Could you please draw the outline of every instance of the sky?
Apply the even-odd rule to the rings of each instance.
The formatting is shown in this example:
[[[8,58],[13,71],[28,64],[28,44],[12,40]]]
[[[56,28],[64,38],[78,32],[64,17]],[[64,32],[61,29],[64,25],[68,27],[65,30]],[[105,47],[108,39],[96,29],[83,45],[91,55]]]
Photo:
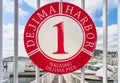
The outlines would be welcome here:
[[[14,50],[13,48],[14,44],[13,42],[14,38],[14,0],[3,0],[3,57],[13,56]],[[85,10],[90,16],[94,22],[96,27],[97,33],[98,38],[97,43],[96,49],[103,49],[103,20],[102,22],[103,16],[103,0],[85,0]],[[23,37],[25,26],[27,22],[30,17],[35,11],[37,7],[36,4],[37,3],[36,0],[19,0],[19,56],[27,56],[23,43]],[[108,0],[108,41],[108,50],[111,51],[117,51],[117,38],[118,40],[117,35],[117,0]],[[63,0],[63,1],[72,3],[80,7],[80,0]],[[52,2],[56,2],[61,0],[41,0],[41,4],[40,5],[42,6],[46,4]]]

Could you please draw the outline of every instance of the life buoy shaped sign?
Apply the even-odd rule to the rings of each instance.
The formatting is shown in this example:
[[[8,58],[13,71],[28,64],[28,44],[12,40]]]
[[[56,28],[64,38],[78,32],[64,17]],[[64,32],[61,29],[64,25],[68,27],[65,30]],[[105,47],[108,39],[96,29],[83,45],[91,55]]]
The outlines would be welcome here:
[[[26,51],[28,55],[35,65],[36,65],[40,68],[48,72],[50,72],[56,74],[63,74],[70,73],[81,68],[82,67],[87,63],[93,54],[93,52],[96,46],[97,37],[96,30],[95,26],[92,20],[88,14],[83,10],[77,6],[74,5],[66,2],[55,2],[46,5],[40,8],[31,16],[26,25],[24,33],[24,44]]]

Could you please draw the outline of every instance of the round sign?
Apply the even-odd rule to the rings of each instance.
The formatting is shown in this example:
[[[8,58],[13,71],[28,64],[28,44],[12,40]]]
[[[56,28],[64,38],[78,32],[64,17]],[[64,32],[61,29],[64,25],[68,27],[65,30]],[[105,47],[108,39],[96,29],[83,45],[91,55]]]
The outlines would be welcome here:
[[[49,72],[57,74],[63,74],[70,73],[76,70],[77,70],[86,64],[89,60],[93,54],[94,48],[95,50],[96,44],[97,36],[95,27],[93,22],[90,17],[85,11],[78,7],[72,4],[64,2],[55,2],[46,5],[40,8],[32,15],[27,23],[24,34],[24,42],[25,48],[28,54],[28,55],[35,65],[36,65],[46,71]]]

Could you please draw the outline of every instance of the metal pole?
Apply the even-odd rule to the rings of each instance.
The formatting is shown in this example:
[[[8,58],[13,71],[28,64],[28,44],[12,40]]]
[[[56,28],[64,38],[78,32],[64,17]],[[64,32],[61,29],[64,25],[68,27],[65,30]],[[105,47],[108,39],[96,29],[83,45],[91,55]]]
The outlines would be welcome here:
[[[40,76],[40,72],[38,67],[36,65],[36,83],[40,83],[39,76]],[[40,6],[40,0],[37,0],[37,10]]]
[[[14,83],[18,83],[18,0],[15,0],[14,5]]]
[[[40,0],[37,0],[37,8],[41,7],[40,6]]]
[[[117,13],[118,17],[118,47],[119,45],[118,50],[118,83],[120,83],[120,0],[118,0],[118,15]]]
[[[85,67],[84,67],[82,68],[81,69],[81,83],[85,83]],[[84,11],[85,7],[85,0],[81,0],[81,7]]]
[[[70,73],[68,79],[69,77],[69,79],[68,83],[71,83],[71,78],[72,80]]]
[[[52,77],[50,72],[49,75],[49,83],[52,83]]]
[[[62,76],[62,75],[58,75],[58,83],[62,83],[62,79],[63,81]],[[64,0],[60,0],[60,3],[64,2],[62,1]]]
[[[14,5],[14,83],[18,83],[18,0],[15,0]]]
[[[62,83],[62,75],[58,75],[58,83]]]
[[[85,67],[82,67],[81,70],[81,83],[85,83]]]
[[[2,29],[3,31],[2,26],[2,3],[3,5],[2,0],[0,0],[0,83],[2,83],[2,79],[3,75],[2,71],[3,71],[2,58]]]
[[[81,0],[81,7],[84,11],[85,7],[85,0]]]
[[[107,35],[107,0],[103,0],[103,72],[104,70],[103,75],[103,83],[107,83],[107,50],[108,52],[107,45],[107,38],[108,40]]]
[[[36,65],[36,83],[40,83],[39,77],[40,73],[39,74],[39,69]]]

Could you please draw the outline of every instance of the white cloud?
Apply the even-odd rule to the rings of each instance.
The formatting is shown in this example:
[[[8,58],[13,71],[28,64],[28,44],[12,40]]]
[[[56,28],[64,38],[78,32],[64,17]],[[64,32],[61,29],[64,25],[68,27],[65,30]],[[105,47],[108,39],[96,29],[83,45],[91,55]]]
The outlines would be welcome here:
[[[30,6],[34,8],[37,8],[36,4],[37,6],[37,0],[21,0],[20,3],[22,3],[24,1],[26,3]],[[61,0],[44,0],[40,2],[41,7],[42,6],[49,3],[54,2],[59,2]],[[80,0],[62,0],[64,1],[73,3],[78,5],[79,7],[80,5]]]
[[[23,17],[29,15],[27,14],[29,13],[23,10],[24,9],[19,8],[19,15],[21,18],[25,18]]]
[[[87,0],[86,3],[86,10],[91,16],[95,21],[96,19],[94,16],[94,15],[96,12],[97,11],[101,9],[102,7],[102,0],[96,0],[90,1],[92,0]],[[37,0],[20,0],[19,3],[22,4],[24,2],[31,7],[35,9],[37,8],[36,4],[37,6]],[[80,7],[81,5],[81,1],[79,0],[63,0],[63,1],[72,3]],[[49,3],[54,2],[61,1],[59,0],[42,0],[40,3],[41,7],[42,6]]]
[[[14,34],[14,27],[13,26],[15,25],[11,24],[6,24],[8,25],[3,25],[4,29],[3,27],[3,41],[4,53],[4,57],[11,56],[13,56],[13,48]],[[115,24],[108,26],[108,40],[107,38],[108,44],[108,50],[111,51],[116,51],[117,49],[117,25]],[[24,26],[19,26],[19,56],[27,56],[24,46],[23,38],[24,30]],[[103,28],[101,27],[97,27],[97,32],[98,38],[97,45],[97,49],[103,49]]]
[[[13,47],[14,49],[14,25],[11,23],[10,23],[6,25],[3,25],[3,57],[13,56],[14,51]],[[19,26],[19,35],[18,33],[19,37],[18,36],[19,39],[19,56],[27,56],[24,48],[23,40],[24,26]]]
[[[24,0],[18,0],[20,5],[22,3],[23,3]]]
[[[49,3],[55,2],[59,2],[61,0],[43,0],[45,1],[41,1],[41,6],[45,5]]]
[[[108,0],[108,9],[111,10],[117,7],[117,0]]]
[[[4,43],[3,41],[4,45],[4,57],[9,56],[13,56],[13,44],[14,36],[13,38],[14,34],[14,25],[11,23],[10,23],[6,25],[3,25],[4,28],[3,29],[4,35],[3,33],[4,38],[3,36]],[[108,34],[109,32],[108,39],[108,50],[112,51],[116,51],[117,49],[116,50],[117,46],[117,25],[116,24],[108,26]],[[98,18],[95,18],[94,15],[96,13],[98,12],[96,11],[102,11],[102,0],[87,0],[86,3],[86,11],[92,16],[94,17],[92,18],[98,19]],[[19,26],[19,55],[22,56],[26,56],[26,53],[24,48],[23,41],[24,26]],[[4,4],[3,3],[5,10],[5,12],[10,13],[12,13],[13,15],[14,9],[14,2],[10,0],[3,0]],[[98,38],[97,47],[98,49],[102,49],[103,47],[103,31],[102,27],[97,27]],[[23,3],[23,1],[27,3],[30,6],[34,8],[36,8],[36,0],[22,0],[18,3]],[[116,7],[116,1],[117,0],[113,1],[115,0],[112,0],[108,2],[110,3],[109,6],[109,10],[111,10]],[[29,13],[23,10],[24,9],[19,8],[19,11],[22,18],[28,14]],[[45,0],[41,2],[43,3],[41,4],[45,4],[56,0]],[[71,3],[77,4],[80,5],[80,1],[76,0],[75,1],[73,0],[69,0],[71,1]],[[102,19],[102,15],[100,18],[101,19]],[[66,0],[66,1],[70,1],[68,0]]]
[[[5,9],[4,10],[9,13],[13,13],[14,11],[14,2],[10,0],[3,0],[3,5]]]
[[[94,21],[98,20],[102,20],[102,16],[96,18],[95,15],[96,13],[104,11],[103,10],[103,0],[86,0],[86,4],[85,5],[87,13],[94,19],[92,20],[96,20]],[[117,7],[117,0],[108,0],[108,13],[113,9]]]
[[[29,5],[30,6],[34,8],[38,7],[36,6],[37,4],[37,0],[21,0],[23,1]]]
[[[22,26],[19,26],[19,56],[27,56],[24,45],[23,35],[24,33],[24,28],[26,27]]]
[[[12,0],[3,0],[3,3],[4,9],[6,13],[10,13],[13,14],[14,12],[14,1]],[[28,15],[28,12],[19,7],[19,16],[22,18]]]
[[[103,5],[102,0],[94,0],[90,1],[92,0],[87,0],[85,6],[86,11],[92,16],[94,16],[94,15],[96,12],[101,10],[102,8],[102,3]]]
[[[14,40],[13,42],[14,38],[14,25],[10,23],[11,24],[3,25],[3,57],[13,56],[13,48],[14,42],[13,44]]]
[[[117,38],[117,25],[115,24],[108,26],[108,37],[107,42],[108,40],[108,50],[111,51],[117,51],[117,41],[118,43]],[[97,49],[103,49],[103,28],[97,27],[98,40],[97,43]]]
[[[13,40],[14,30],[14,25],[10,23],[11,24],[3,25],[3,33],[4,31],[3,35],[4,39],[9,40]]]
[[[102,11],[103,5],[103,0],[85,0],[85,8],[87,9],[85,9],[88,13],[93,19],[93,20],[97,21],[95,20],[103,20],[101,19],[102,15],[99,19],[98,16],[96,19],[95,14],[99,11],[103,12]],[[108,0],[108,9],[109,11],[117,7],[117,0]],[[22,4],[23,1],[30,6],[34,8],[38,7],[36,6],[37,4],[37,0],[22,0],[20,1]],[[79,6],[81,5],[81,0],[64,0],[62,1],[69,2],[75,4]],[[61,0],[44,0],[42,1],[41,2],[41,6],[45,5],[46,4],[52,2],[56,2]]]

